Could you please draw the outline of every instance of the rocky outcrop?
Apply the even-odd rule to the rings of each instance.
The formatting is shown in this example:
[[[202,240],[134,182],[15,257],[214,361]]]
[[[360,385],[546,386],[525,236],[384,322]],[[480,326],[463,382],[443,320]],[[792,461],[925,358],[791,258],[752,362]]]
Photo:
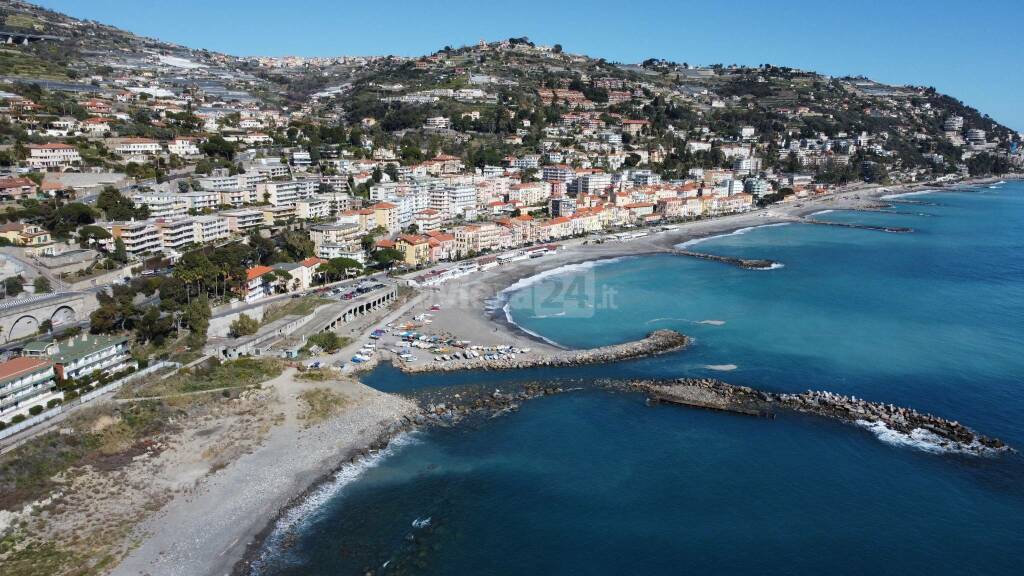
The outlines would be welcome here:
[[[482,358],[460,359],[412,365],[402,363],[397,366],[406,373],[466,370],[505,370],[538,367],[559,367],[607,363],[659,354],[684,348],[689,342],[689,337],[672,330],[658,330],[643,339],[626,343],[583,350],[573,350],[541,355],[536,353],[507,354],[493,359]]]
[[[638,381],[630,383],[630,387],[649,393],[649,400],[754,415],[770,415],[773,409],[784,409],[827,417],[850,423],[880,423],[890,430],[906,435],[924,434],[940,446],[958,451],[978,454],[1009,449],[1002,441],[978,434],[960,423],[929,414],[923,414],[912,409],[821,391],[813,391],[797,394],[762,392],[749,387],[732,385],[713,379],[684,379],[669,381]]]

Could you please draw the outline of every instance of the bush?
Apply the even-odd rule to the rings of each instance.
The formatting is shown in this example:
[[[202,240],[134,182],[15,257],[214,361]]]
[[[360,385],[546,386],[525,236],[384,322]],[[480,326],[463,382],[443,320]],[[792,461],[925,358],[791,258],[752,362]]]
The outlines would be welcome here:
[[[61,404],[62,403],[61,399],[57,398],[56,398],[49,400],[47,403],[47,408],[51,409]]]
[[[11,422],[13,424],[17,424],[22,422],[26,420],[26,417],[22,414],[16,414],[16,415],[12,417]]]
[[[230,324],[230,335],[235,338],[254,334],[258,331],[260,324],[258,321],[244,314],[240,314],[239,317]]]
[[[36,406],[32,406],[29,410],[29,415],[34,416],[41,414],[43,412],[44,408],[45,407],[38,405],[34,405]]]
[[[8,425],[7,423],[2,420],[0,420],[0,430],[1,430],[5,429]]]

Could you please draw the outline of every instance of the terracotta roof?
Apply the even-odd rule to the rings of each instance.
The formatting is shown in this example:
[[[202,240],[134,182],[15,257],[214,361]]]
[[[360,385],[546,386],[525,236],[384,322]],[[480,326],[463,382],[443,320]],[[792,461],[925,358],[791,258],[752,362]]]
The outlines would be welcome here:
[[[324,259],[316,257],[311,257],[303,260],[298,263],[304,267],[313,267],[322,264],[326,262]]]
[[[269,272],[273,271],[272,267],[259,265],[251,268],[247,270],[247,280],[252,280],[261,276]]]
[[[50,360],[41,358],[23,357],[16,357],[16,358],[0,364],[0,382],[21,376],[51,365]]]

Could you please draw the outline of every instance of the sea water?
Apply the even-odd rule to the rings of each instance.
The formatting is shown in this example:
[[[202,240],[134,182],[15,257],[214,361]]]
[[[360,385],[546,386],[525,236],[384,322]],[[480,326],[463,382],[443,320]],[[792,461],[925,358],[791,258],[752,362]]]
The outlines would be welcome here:
[[[357,475],[347,473],[290,521],[264,553],[263,574],[612,574],[1020,574],[1024,568],[1024,462],[1019,454],[977,457],[937,452],[928,444],[815,417],[790,415],[768,420],[672,407],[646,407],[642,395],[588,390],[527,402],[518,413],[456,427],[414,433]],[[657,328],[673,328],[696,338],[688,350],[609,366],[505,372],[407,376],[383,366],[365,380],[383,390],[402,392],[477,382],[500,388],[516,380],[705,376],[776,391],[828,390],[912,407],[953,419],[1024,448],[1024,184],[1007,185],[916,196],[896,212],[829,212],[815,219],[914,228],[906,234],[802,224],[757,228],[688,245],[689,249],[725,255],[776,260],[785,266],[769,271],[744,270],[719,263],[667,255],[638,257],[564,271],[560,281],[582,280],[591,293],[589,313],[579,301],[565,302],[565,314],[551,313],[551,303],[508,295],[508,315],[524,328],[567,346],[590,347],[637,339]]]

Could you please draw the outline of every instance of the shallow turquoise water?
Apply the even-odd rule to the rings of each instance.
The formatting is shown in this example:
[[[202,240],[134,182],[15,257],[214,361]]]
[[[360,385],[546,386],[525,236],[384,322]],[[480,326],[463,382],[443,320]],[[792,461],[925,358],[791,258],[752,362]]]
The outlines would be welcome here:
[[[412,573],[417,574],[627,573],[768,574],[866,573],[1019,574],[1024,563],[1024,465],[1019,455],[979,458],[936,453],[885,443],[864,429],[814,418],[787,416],[771,421],[669,407],[647,408],[641,396],[588,391],[537,400],[513,415],[452,429],[418,433],[354,479],[324,490],[322,501],[297,521],[293,545],[286,550],[271,546],[264,574]],[[698,339],[687,351],[617,365],[559,370],[407,377],[385,367],[366,380],[380,389],[397,390],[479,382],[499,387],[512,380],[630,376],[712,375],[731,382],[778,390],[826,389],[906,405],[957,419],[1017,446],[1024,446],[1024,255],[1024,184],[912,197],[939,205],[900,205],[898,211],[920,215],[838,212],[816,216],[824,220],[914,227],[910,235],[810,225],[767,227],[701,242],[691,248],[720,254],[773,259],[785,265],[774,271],[747,271],[716,263],[671,256],[631,258],[595,266],[571,268],[552,282],[581,281],[596,299],[566,302],[563,310],[512,296],[511,317],[525,328],[569,346],[591,347],[641,337],[654,328],[675,328]],[[414,529],[412,521],[430,517],[429,525]]]

